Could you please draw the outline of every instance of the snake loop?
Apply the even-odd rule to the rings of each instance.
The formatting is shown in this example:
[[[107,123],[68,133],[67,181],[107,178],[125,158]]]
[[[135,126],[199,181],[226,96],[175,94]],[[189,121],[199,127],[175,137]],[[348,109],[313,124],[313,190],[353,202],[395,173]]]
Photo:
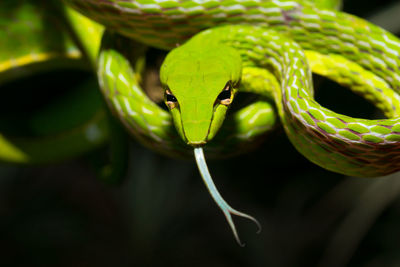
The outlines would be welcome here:
[[[149,1],[145,3],[138,1],[87,1],[70,0],[66,1],[83,13],[126,36],[157,47],[170,48],[201,29],[207,27],[232,23],[250,23],[275,31],[294,40],[309,57],[313,70],[349,86],[355,91],[377,103],[390,115],[397,115],[400,83],[399,69],[400,55],[400,42],[391,34],[365,21],[350,15],[336,11],[320,9],[306,2],[278,1],[187,1],[182,5],[176,1]],[[400,168],[398,160],[388,160],[398,158],[398,119],[372,121],[355,119],[337,114],[320,106],[312,98],[311,86],[304,86],[298,91],[289,91],[284,97],[287,104],[278,109],[288,136],[299,151],[315,163],[330,170],[353,176],[380,176],[396,171]],[[149,146],[170,153],[185,150],[183,143],[175,140],[169,115],[150,102],[139,90],[139,84],[135,80],[125,88],[124,81],[133,75],[122,59],[105,61],[108,52],[101,52],[100,65],[105,67],[100,69],[100,80],[105,80],[115,77],[114,87],[106,86],[105,92],[106,98],[113,110],[117,111],[122,121],[136,134],[144,131],[141,138]],[[248,59],[259,60],[260,55],[269,55],[277,61],[288,53],[283,52],[278,56],[254,41],[253,31],[248,33],[252,36],[244,36],[243,46],[256,48],[252,51],[243,49],[244,67],[254,66],[246,63]],[[328,62],[333,56],[339,58],[334,69],[340,70],[333,74],[324,72],[316,61]],[[282,72],[277,62],[272,62],[268,68],[273,67],[277,78],[282,79],[276,72]],[[303,56],[296,64],[305,65],[307,59]],[[291,81],[298,87],[306,82],[301,80]],[[242,115],[237,114],[239,121],[244,122],[242,116],[248,114],[242,110]],[[248,129],[260,129],[250,123],[246,123]],[[261,135],[272,127],[268,126],[257,133]],[[138,93],[136,100],[130,100],[129,95]],[[276,46],[286,45],[284,41],[277,41]],[[231,143],[239,143],[237,135]],[[262,120],[267,121],[267,116],[260,115]],[[266,102],[261,102],[264,107],[268,109]],[[304,76],[304,68],[298,66]],[[128,73],[118,72],[125,68]],[[113,69],[119,73],[110,74]],[[110,87],[114,89],[114,93],[110,93]],[[102,84],[111,84],[111,80]],[[261,114],[256,112],[252,117]]]
[[[322,8],[307,1],[275,0],[145,0],[102,0],[64,0],[69,4],[92,19],[105,25],[109,31],[103,39],[103,47],[100,52],[98,74],[103,93],[110,107],[126,128],[144,144],[165,154],[186,155],[189,145],[194,146],[198,166],[202,165],[200,154],[203,145],[211,151],[225,154],[253,144],[274,127],[276,109],[286,133],[297,150],[314,163],[329,170],[351,176],[381,176],[400,170],[400,41],[390,33],[359,18],[337,11]],[[387,115],[389,119],[371,120],[355,118],[336,113],[318,104],[313,97],[312,72],[320,74],[348,87],[372,102]],[[161,81],[174,105],[169,105],[169,113],[150,101],[140,88],[139,73],[135,70],[142,52],[137,42],[167,50],[173,49],[166,58],[161,69]],[[262,96],[259,100],[227,117],[227,121],[223,124],[227,110],[237,92],[251,92]],[[236,212],[217,194],[212,195],[224,212],[237,238],[236,231],[229,215]],[[203,178],[212,193],[215,188],[206,168],[200,168]],[[224,91],[227,102],[218,101],[218,97]],[[235,214],[252,219],[247,214]],[[276,103],[274,108],[270,103],[271,99]]]

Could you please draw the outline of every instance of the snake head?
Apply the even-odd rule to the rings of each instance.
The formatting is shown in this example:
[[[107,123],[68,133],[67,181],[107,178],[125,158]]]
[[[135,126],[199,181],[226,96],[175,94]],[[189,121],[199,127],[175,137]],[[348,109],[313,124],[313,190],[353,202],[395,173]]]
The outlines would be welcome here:
[[[167,56],[161,67],[160,79],[165,89],[165,96],[164,100],[172,115],[175,127],[182,138],[187,144],[194,146],[199,146],[203,145],[212,139],[218,131],[222,124],[226,115],[228,109],[233,100],[241,75],[241,59],[239,54],[233,49],[229,47],[221,45],[209,45],[205,46],[200,44],[194,45],[190,44],[186,44],[171,51]]]

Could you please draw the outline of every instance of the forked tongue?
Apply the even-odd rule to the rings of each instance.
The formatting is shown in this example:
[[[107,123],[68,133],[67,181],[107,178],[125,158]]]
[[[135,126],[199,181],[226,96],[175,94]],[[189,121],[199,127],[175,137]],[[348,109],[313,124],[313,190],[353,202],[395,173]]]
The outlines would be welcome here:
[[[253,217],[249,215],[236,210],[231,207],[222,197],[218,191],[213,181],[208,169],[205,159],[202,147],[194,147],[194,153],[197,165],[203,180],[209,192],[216,203],[221,210],[224,214],[232,230],[234,236],[239,245],[243,247],[245,244],[241,242],[231,215],[233,214],[242,217],[246,218],[252,221],[257,225],[258,229],[257,233],[261,233],[261,226],[259,222]]]

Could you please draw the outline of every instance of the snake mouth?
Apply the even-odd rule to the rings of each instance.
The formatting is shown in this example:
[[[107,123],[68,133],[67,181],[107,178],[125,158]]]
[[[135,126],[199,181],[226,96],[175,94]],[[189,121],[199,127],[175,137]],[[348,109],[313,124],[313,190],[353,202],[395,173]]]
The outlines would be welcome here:
[[[204,145],[208,142],[204,141],[187,141],[187,144],[192,146],[195,147],[199,147]]]

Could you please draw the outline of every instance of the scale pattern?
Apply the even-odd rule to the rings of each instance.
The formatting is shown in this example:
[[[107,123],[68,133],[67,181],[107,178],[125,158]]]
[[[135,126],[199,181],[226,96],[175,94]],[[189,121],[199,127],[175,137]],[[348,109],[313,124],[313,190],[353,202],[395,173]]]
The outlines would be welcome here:
[[[303,51],[296,43],[264,28],[240,25],[219,28],[205,31],[193,38],[190,42],[205,43],[209,40],[222,42],[239,50],[245,60],[261,68],[272,69],[281,85],[281,89],[274,95],[285,130],[295,147],[309,159],[315,163],[327,169],[349,175],[356,176],[374,176],[386,174],[400,169],[400,119],[374,120],[356,119],[336,113],[320,106],[312,97],[312,82],[307,60]]]
[[[98,73],[101,89],[110,108],[125,126],[141,143],[154,150],[170,156],[185,157],[191,156],[193,150],[184,143],[178,135],[174,127],[171,115],[166,111],[162,109],[148,98],[140,86],[140,70],[134,66],[140,65],[140,56],[143,56],[145,48],[139,43],[112,33],[107,32],[103,39],[103,47],[100,51]],[[269,101],[260,100],[241,109],[226,119],[224,126],[216,137],[205,147],[211,157],[217,158],[242,153],[255,147],[276,124],[276,116],[273,105]],[[261,84],[260,91],[265,89],[269,84],[276,88],[280,86],[269,72],[261,70],[256,71],[244,68],[245,81],[254,84]]]
[[[363,71],[368,71],[379,80],[383,81],[385,90],[392,90],[394,104],[385,107],[394,115],[398,114],[396,101],[400,88],[400,41],[389,33],[363,20],[344,13],[321,9],[302,1],[274,0],[267,1],[247,0],[195,0],[179,1],[173,0],[121,1],[65,0],[71,5],[89,17],[124,35],[150,45],[165,49],[169,49],[181,43],[201,30],[218,25],[231,24],[252,24],[263,28],[252,28],[241,26],[243,30],[229,36],[219,30],[207,32],[219,32],[212,37],[219,41],[224,36],[226,41],[241,51],[245,64],[271,69],[281,85],[283,91],[274,95],[282,122],[289,137],[298,150],[314,163],[333,171],[354,176],[378,176],[400,170],[400,119],[374,120],[356,119],[335,113],[319,105],[312,97],[311,75],[308,68],[304,50],[318,51],[322,55],[339,55],[357,65]],[[370,95],[372,90],[384,92],[381,87],[360,89],[361,94]],[[279,35],[266,31],[266,27],[279,33]]]

